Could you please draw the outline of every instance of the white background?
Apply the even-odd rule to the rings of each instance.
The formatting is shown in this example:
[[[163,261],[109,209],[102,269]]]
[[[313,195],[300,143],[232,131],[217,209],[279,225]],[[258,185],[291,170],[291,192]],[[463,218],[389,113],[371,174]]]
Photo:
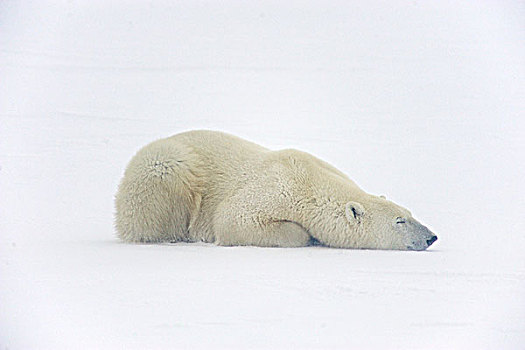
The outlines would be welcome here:
[[[523,348],[525,344],[525,146],[525,4],[520,1],[319,1],[315,2],[285,1],[97,1],[1,1],[0,8],[0,349],[236,347],[243,348]],[[307,151],[339,167],[368,192],[384,195],[409,209],[440,238],[427,252],[356,251],[315,247],[294,249],[228,248],[205,245],[127,245],[116,240],[112,226],[113,197],[127,162],[140,147],[157,138],[196,128],[224,130],[274,149],[293,147]]]

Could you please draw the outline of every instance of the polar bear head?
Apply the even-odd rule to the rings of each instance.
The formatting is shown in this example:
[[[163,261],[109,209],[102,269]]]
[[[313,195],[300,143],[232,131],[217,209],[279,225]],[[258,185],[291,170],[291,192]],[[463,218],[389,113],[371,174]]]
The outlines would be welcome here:
[[[425,250],[437,240],[437,236],[426,227],[413,218],[410,212],[406,209],[388,200],[383,196],[379,197],[371,196],[361,201],[351,201],[346,204],[345,211],[346,217],[353,231],[358,233],[359,240],[358,244],[363,248],[406,250]]]

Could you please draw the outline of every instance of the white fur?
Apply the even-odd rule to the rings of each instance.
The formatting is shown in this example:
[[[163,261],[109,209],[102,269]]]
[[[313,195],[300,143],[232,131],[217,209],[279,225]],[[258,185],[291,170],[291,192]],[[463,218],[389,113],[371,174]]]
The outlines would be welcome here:
[[[345,175],[330,165],[306,153],[292,149],[273,151],[234,136],[214,131],[191,131],[153,142],[140,150],[129,163],[116,195],[116,229],[120,238],[129,242],[194,241],[214,242],[220,245],[245,245],[291,247],[307,246],[314,239],[327,246],[348,248],[409,249],[425,249],[423,242],[432,234],[413,219],[408,211],[383,198],[367,194]],[[394,224],[398,217],[406,218],[407,224]]]

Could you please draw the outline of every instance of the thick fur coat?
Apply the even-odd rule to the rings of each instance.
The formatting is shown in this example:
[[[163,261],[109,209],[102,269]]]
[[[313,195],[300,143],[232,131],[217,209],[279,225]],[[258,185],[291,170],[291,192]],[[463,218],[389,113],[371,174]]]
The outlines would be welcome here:
[[[409,211],[381,197],[367,194],[343,173],[325,162],[307,153],[291,149],[273,151],[229,134],[211,131],[190,131],[153,142],[141,149],[130,161],[116,195],[116,227],[119,238],[131,242],[159,242],[196,241],[213,242],[219,245],[246,245],[280,247],[302,247],[316,242],[331,247],[350,248],[397,249],[424,250],[438,238],[413,218]]]

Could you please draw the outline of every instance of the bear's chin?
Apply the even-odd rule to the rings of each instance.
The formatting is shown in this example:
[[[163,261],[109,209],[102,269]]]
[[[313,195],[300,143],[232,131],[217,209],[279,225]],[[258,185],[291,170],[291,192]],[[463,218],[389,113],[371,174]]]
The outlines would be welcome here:
[[[416,247],[408,246],[407,245],[406,250],[413,251],[423,251],[427,249],[429,247]]]

